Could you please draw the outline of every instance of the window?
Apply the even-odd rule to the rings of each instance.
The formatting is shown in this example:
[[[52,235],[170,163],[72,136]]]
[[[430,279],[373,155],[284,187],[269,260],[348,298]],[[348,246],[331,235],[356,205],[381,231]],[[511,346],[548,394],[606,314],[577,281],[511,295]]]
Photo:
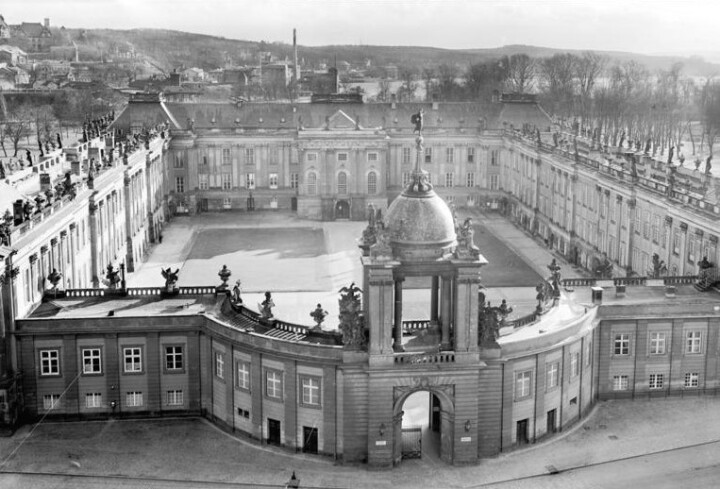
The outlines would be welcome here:
[[[662,374],[650,374],[649,381],[649,388],[652,389],[662,389],[663,387],[664,375]]]
[[[291,173],[290,176],[290,188],[295,189],[299,188],[299,174],[297,173]]]
[[[698,387],[699,385],[699,374],[697,373],[686,373],[684,379],[684,387],[687,388],[691,388]]]
[[[83,374],[99,374],[102,372],[101,365],[101,350],[98,348],[94,348],[90,349],[82,349]]]
[[[269,176],[269,188],[272,189],[277,189],[278,187],[278,183],[279,179],[277,173],[270,173]]]
[[[546,390],[549,390],[558,386],[559,376],[559,363],[555,362],[547,365],[546,368]]]
[[[40,375],[44,376],[55,375],[60,375],[59,356],[59,350],[40,350],[40,362],[41,366]]]
[[[222,164],[225,165],[230,165],[232,162],[231,157],[231,153],[229,148],[224,148],[222,151]]]
[[[376,152],[368,152],[367,155],[367,161],[370,162],[377,162],[378,160],[378,153]]]
[[[316,406],[320,406],[320,381],[318,378],[310,377],[301,377],[302,397],[301,404],[305,405]]]
[[[446,149],[446,162],[449,163],[454,163],[454,149],[455,148],[449,147],[447,148]]]
[[[404,187],[410,184],[412,177],[410,172],[403,172],[402,175],[402,183],[403,187]]]
[[[86,393],[85,402],[85,408],[102,408],[102,393]]]
[[[311,153],[307,153],[306,156],[306,161],[309,162],[316,162],[317,160],[318,154],[313,152]]]
[[[515,400],[518,400],[530,397],[531,393],[531,389],[532,371],[524,371],[516,374],[515,387]]]
[[[282,380],[282,372],[270,370],[266,370],[266,396],[275,399],[282,400],[283,389]]]
[[[344,172],[339,172],[337,176],[337,193],[340,194],[347,194],[347,174]]]
[[[246,148],[245,151],[245,164],[248,165],[254,165],[255,163],[254,152],[254,148]]]
[[[225,190],[230,190],[232,187],[232,174],[230,173],[223,173],[221,176],[221,181],[222,189]]]
[[[491,175],[490,176],[490,189],[493,190],[498,190],[499,188],[499,175],[495,174]]]
[[[475,185],[475,174],[471,172],[469,172],[467,173],[466,182],[466,186],[469,187],[474,187]]]
[[[454,173],[448,171],[445,175],[445,186],[448,187],[453,187],[454,181]]]
[[[167,394],[166,399],[166,404],[170,406],[182,406],[184,402],[183,395],[183,390],[168,390],[166,394]]]
[[[614,375],[613,378],[612,391],[621,391],[628,390],[629,386],[629,377],[626,375]]]
[[[473,163],[475,160],[475,148],[473,147],[468,147],[467,152],[467,162],[469,163]]]
[[[403,147],[402,150],[402,164],[410,164],[411,162],[412,149],[408,147]]]
[[[621,334],[616,334],[614,342],[614,355],[629,355],[630,335],[625,333]]]
[[[167,346],[165,349],[165,366],[167,371],[174,370],[181,370],[184,368],[183,363],[183,346]]]
[[[238,415],[244,418],[249,418],[250,414],[249,410],[248,410],[238,407]]]
[[[693,331],[687,332],[686,339],[686,353],[691,354],[697,354],[701,353],[701,341],[702,335],[700,331]]]
[[[51,410],[60,407],[60,395],[56,394],[47,394],[43,396],[43,408],[46,410]]]
[[[207,155],[203,155],[205,156],[202,156],[202,159],[200,164],[203,166],[207,166],[208,164],[208,159]]]
[[[374,172],[370,172],[367,177],[367,193],[370,195],[375,195],[377,192],[377,174]]]
[[[142,371],[142,351],[140,347],[127,347],[123,349],[124,363],[124,373],[137,373]]]
[[[348,161],[348,153],[343,152],[341,153],[337,153],[337,161],[340,162],[344,162]]]
[[[498,166],[499,164],[498,154],[498,150],[492,150],[491,153],[491,166]]]
[[[585,355],[584,353],[585,366],[588,367],[591,365],[592,357],[592,342],[586,340],[585,345]]]
[[[250,190],[255,189],[255,174],[253,173],[246,173],[246,189]]]
[[[201,190],[207,190],[209,187],[209,175],[207,174],[198,174],[198,188]]]
[[[174,164],[174,168],[182,168],[184,167],[184,163],[181,155],[175,155]]]
[[[426,147],[425,150],[425,163],[432,163],[432,147]]]
[[[308,175],[307,180],[307,194],[310,195],[316,195],[317,193],[317,177],[316,173],[312,172],[311,171]]]
[[[220,379],[224,379],[224,354],[219,352],[215,352],[215,375]]]
[[[126,392],[126,407],[138,407],[143,406],[143,393],[136,391]]]
[[[176,177],[175,183],[176,183],[175,187],[177,193],[184,193],[184,177],[180,176],[181,177]]]
[[[250,365],[246,362],[238,361],[236,364],[236,387],[240,389],[246,390],[250,390]]]
[[[571,377],[575,377],[579,375],[579,352],[575,352],[570,354],[570,371]]]
[[[666,334],[662,332],[654,332],[650,334],[650,355],[661,355],[665,354],[666,348]]]

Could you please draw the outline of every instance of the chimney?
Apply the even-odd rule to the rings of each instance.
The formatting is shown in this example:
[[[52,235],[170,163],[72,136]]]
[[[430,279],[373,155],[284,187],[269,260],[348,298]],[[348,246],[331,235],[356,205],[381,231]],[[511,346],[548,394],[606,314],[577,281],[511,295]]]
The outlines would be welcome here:
[[[50,20],[49,18],[45,18],[44,21],[44,26],[47,28],[51,27],[50,26]]]
[[[299,82],[300,74],[298,63],[298,54],[296,38],[296,30],[294,27],[293,32],[293,52],[294,60],[293,58],[294,66],[294,80],[296,84]]]

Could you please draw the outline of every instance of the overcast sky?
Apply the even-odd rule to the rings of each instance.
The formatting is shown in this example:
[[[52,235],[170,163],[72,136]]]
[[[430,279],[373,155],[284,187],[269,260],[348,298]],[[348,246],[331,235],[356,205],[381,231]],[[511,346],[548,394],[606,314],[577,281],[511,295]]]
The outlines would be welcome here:
[[[701,53],[720,50],[720,1],[712,0],[341,0],[1,0],[0,12],[8,23],[41,22],[48,16],[52,25],[79,28],[161,28],[222,36],[236,39],[292,42],[292,27],[298,28],[298,43],[308,45],[343,44],[414,45],[452,48],[485,48],[513,44],[524,44],[560,48],[630,51],[644,53]]]

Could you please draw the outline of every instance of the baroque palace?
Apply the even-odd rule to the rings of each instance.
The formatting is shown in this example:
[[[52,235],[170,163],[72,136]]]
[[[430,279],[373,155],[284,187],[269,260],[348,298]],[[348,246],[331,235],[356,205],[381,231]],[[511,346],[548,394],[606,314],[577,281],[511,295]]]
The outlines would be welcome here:
[[[3,424],[7,429],[48,416],[61,419],[201,415],[225,429],[259,441],[377,467],[392,467],[404,458],[402,419],[406,398],[418,391],[429,392],[432,430],[439,434],[439,456],[448,463],[466,464],[532,443],[578,422],[598,400],[621,397],[716,394],[720,383],[720,299],[713,287],[717,281],[718,181],[710,175],[679,168],[627,147],[600,150],[577,134],[560,134],[531,96],[504,96],[494,103],[363,104],[359,103],[167,103],[160,95],[136,97],[110,125],[87,134],[86,141],[46,153],[40,161],[8,176],[0,188],[8,213],[2,226],[2,345],[0,397]],[[125,281],[172,215],[226,209],[241,211],[280,209],[312,220],[369,219],[358,253],[363,269],[363,284],[340,291],[340,331],[324,331],[274,318],[269,306],[258,315],[227,289],[227,272],[218,287],[177,287],[169,269],[164,287],[128,288]],[[500,309],[485,307],[481,293],[484,258],[473,242],[472,227],[456,223],[450,204],[500,211],[573,264],[589,269],[597,278],[561,280],[554,266],[547,286],[539,288],[537,309],[509,323]],[[431,285],[425,321],[403,319],[404,281],[427,276]],[[409,120],[422,109],[422,121],[414,132]]]

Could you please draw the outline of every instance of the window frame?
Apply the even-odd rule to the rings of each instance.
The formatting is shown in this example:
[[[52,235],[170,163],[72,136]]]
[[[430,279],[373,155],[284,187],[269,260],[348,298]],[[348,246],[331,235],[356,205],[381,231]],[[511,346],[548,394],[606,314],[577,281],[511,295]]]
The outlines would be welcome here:
[[[374,171],[370,171],[367,175],[367,195],[378,195],[378,173]]]
[[[684,380],[683,387],[691,389],[699,387],[699,372],[686,372],[684,376]]]
[[[136,375],[144,373],[144,368],[143,347],[140,345],[122,345],[123,351],[123,374],[128,375]],[[137,361],[140,367],[132,370],[127,370],[128,364],[128,350],[138,350],[138,354],[131,353],[130,356],[133,357],[137,357]],[[130,362],[134,367],[135,361]]]
[[[213,370],[215,378],[219,379],[224,381],[225,369],[225,353],[215,350],[213,350],[214,355],[213,356],[214,360],[213,365]]]
[[[317,376],[307,375],[300,375],[300,389],[298,390],[300,395],[299,404],[305,407],[318,408],[322,408],[322,378]],[[317,397],[317,401],[313,402],[313,397]],[[309,397],[305,397],[307,393]],[[311,384],[316,383],[316,386]]]
[[[163,355],[163,372],[167,374],[176,374],[185,372],[185,344],[164,344],[163,347],[164,352]],[[173,360],[172,362],[174,366],[170,368],[168,361],[171,356]],[[174,349],[179,348],[179,352],[169,352],[170,347]],[[175,366],[179,363],[181,366]],[[179,356],[179,362],[177,359]]]
[[[44,348],[38,350],[39,358],[39,366],[40,364],[39,375],[42,377],[58,377],[62,375],[61,364],[61,348]],[[58,356],[54,359],[55,363],[54,370],[52,363],[48,364],[49,371],[45,373],[45,366],[43,356],[44,352],[53,352]],[[53,359],[48,359],[49,363],[53,361]]]
[[[251,392],[252,382],[252,377],[251,366],[250,362],[242,360],[236,360],[235,365],[235,387],[240,390],[248,392]],[[245,367],[241,372],[240,366]],[[241,382],[241,379],[244,379],[244,382]]]
[[[616,375],[613,375],[612,382],[612,391],[625,391],[629,390],[629,376],[625,374],[620,374]]]
[[[103,398],[102,393],[94,392],[86,392],[85,395],[85,409],[98,409],[103,407]],[[90,398],[94,401],[89,402]]]
[[[613,347],[612,351],[614,356],[630,356],[630,349],[631,337],[630,333],[615,333],[613,341]],[[626,343],[623,348],[623,343]],[[625,352],[623,353],[624,348]]]
[[[533,369],[515,372],[514,395],[514,401],[520,401],[532,398],[532,387]]]
[[[86,347],[82,347],[80,354],[82,369],[82,376],[94,376],[103,375],[103,354],[101,346],[90,346]],[[92,370],[87,369],[88,365],[87,360],[89,360]],[[96,352],[96,355],[95,355],[90,352]],[[85,356],[87,352],[89,355]],[[95,360],[97,364],[95,366]]]
[[[650,390],[659,390],[664,389],[664,373],[649,373],[649,379],[648,386]]]
[[[667,336],[666,332],[662,331],[651,331],[649,337],[648,355],[657,356],[665,355],[667,351]],[[655,335],[662,336],[657,338],[654,338]]]
[[[702,331],[696,330],[686,331],[685,340],[685,354],[690,355],[701,355],[703,352],[703,336]]]
[[[264,378],[264,394],[267,399],[278,402],[284,402],[284,372],[280,370],[274,369],[266,368]],[[274,385],[272,389],[273,395],[271,395],[270,382],[271,384],[271,374],[273,378],[272,382]]]
[[[166,389],[165,402],[166,406],[184,406],[184,394],[183,389]],[[180,402],[176,402],[179,396]],[[171,395],[174,402],[170,402],[171,400]]]
[[[559,380],[560,362],[553,362],[546,365],[546,391],[550,391],[559,387]]]
[[[51,394],[43,394],[43,408],[45,411],[49,411],[61,408],[61,404],[62,398],[61,394],[55,394],[49,393]],[[46,401],[50,401],[50,405],[48,408],[48,402]]]
[[[125,407],[132,408],[144,407],[144,396],[142,391],[127,391],[125,397]],[[128,402],[132,397],[133,403]],[[139,399],[139,403],[136,401]]]
[[[279,174],[277,173],[269,173],[268,180],[269,188],[272,189],[277,189],[279,184]]]

